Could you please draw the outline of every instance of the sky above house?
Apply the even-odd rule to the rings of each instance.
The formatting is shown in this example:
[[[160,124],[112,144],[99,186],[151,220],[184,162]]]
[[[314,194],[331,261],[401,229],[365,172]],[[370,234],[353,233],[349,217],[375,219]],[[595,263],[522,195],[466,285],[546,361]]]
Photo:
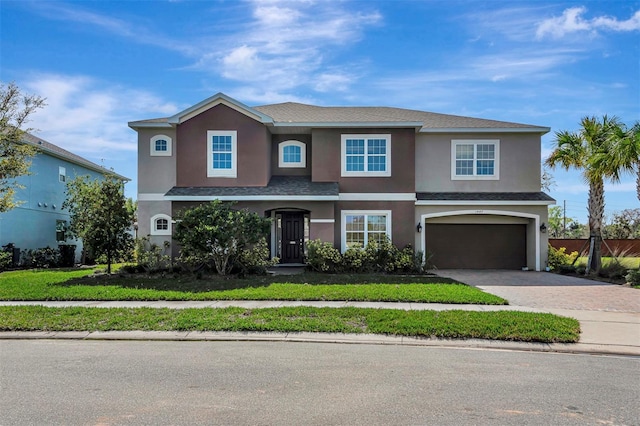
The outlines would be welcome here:
[[[566,2],[522,1],[331,1],[327,0],[203,1],[0,1],[0,79],[4,84],[13,81],[25,92],[46,97],[48,106],[34,115],[30,125],[44,139],[132,178],[125,191],[135,199],[137,182],[136,133],[127,126],[128,121],[170,116],[220,91],[250,106],[291,101],[327,106],[389,106],[538,125],[552,128],[542,139],[543,159],[552,151],[555,131],[578,129],[581,117],[613,115],[630,125],[640,119],[640,1],[619,0]],[[566,203],[567,215],[586,223],[587,186],[577,171],[554,170],[555,185],[549,193],[562,206]],[[633,176],[627,174],[619,184],[606,184],[606,214],[639,206]]]

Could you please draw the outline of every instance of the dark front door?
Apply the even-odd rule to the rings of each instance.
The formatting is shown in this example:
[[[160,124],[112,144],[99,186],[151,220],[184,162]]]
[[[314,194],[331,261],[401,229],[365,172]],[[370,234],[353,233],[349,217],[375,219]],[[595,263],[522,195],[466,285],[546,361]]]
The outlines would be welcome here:
[[[282,213],[282,256],[281,263],[303,263],[304,228],[304,213]]]

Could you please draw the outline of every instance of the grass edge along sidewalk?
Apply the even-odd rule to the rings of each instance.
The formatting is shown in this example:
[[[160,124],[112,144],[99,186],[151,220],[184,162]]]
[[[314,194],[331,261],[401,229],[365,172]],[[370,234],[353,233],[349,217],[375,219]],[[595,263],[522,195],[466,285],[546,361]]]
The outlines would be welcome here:
[[[234,307],[224,308],[169,309],[165,308],[97,308],[75,307],[58,308],[38,306],[2,306],[0,310],[0,331],[216,331],[293,332],[364,333],[430,338],[469,339],[484,339],[510,341],[551,343],[573,343],[579,340],[580,326],[577,320],[546,313],[504,311],[486,312],[453,310],[443,311],[407,311],[394,309],[290,307],[251,309]]]
[[[244,279],[226,279],[212,278],[207,280],[190,277],[185,278],[136,276],[90,277],[92,270],[36,270],[5,272],[0,275],[0,300],[25,301],[63,301],[86,300],[96,301],[209,300],[290,300],[399,302],[506,305],[506,300],[461,283],[453,283],[450,279],[433,276],[352,275],[305,274],[286,277],[255,277]],[[276,282],[277,279],[299,282]]]

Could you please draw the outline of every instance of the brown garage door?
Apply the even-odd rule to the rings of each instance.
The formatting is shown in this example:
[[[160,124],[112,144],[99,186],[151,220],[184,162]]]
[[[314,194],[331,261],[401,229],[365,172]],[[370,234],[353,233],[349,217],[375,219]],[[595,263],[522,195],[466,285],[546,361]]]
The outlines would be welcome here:
[[[526,224],[426,224],[425,230],[426,246],[427,253],[432,254],[431,263],[440,269],[519,269],[526,265]]]

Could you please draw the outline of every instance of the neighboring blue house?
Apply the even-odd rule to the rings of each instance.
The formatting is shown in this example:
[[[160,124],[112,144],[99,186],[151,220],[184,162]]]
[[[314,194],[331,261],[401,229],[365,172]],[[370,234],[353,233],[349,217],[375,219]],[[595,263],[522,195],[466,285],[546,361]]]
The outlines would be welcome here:
[[[61,208],[65,198],[66,183],[77,176],[88,175],[93,179],[100,179],[107,175],[112,175],[125,181],[129,179],[46,141],[25,132],[23,142],[38,147],[38,153],[33,157],[30,169],[31,174],[17,179],[25,188],[16,190],[15,200],[22,203],[17,207],[0,215],[0,245],[11,243],[21,250],[48,247],[57,248],[59,244],[76,244],[76,261],[81,257],[82,242],[68,238],[65,232],[70,220],[69,214]]]

